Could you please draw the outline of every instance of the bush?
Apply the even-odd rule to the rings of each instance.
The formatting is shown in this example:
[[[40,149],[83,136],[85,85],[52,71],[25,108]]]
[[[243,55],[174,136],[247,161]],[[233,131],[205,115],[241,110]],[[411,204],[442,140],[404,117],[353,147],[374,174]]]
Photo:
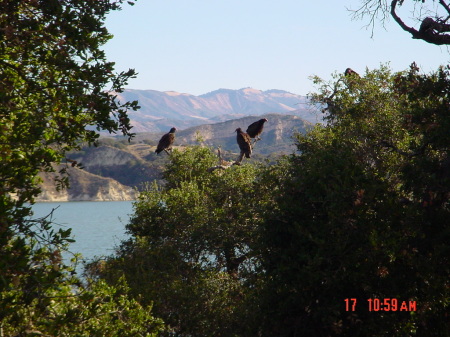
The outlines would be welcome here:
[[[282,191],[277,199],[277,207],[265,222],[264,263],[268,279],[264,308],[270,308],[266,313],[264,336],[293,336],[299,334],[319,336],[413,336],[444,336],[449,330],[447,316],[449,301],[449,233],[448,229],[450,186],[448,125],[450,121],[449,104],[450,80],[448,70],[440,69],[431,75],[421,75],[413,65],[409,71],[393,74],[386,67],[366,73],[364,77],[339,77],[335,83],[322,86],[322,92],[312,97],[329,106],[328,125],[320,126],[305,136],[297,136],[300,155],[291,157],[290,173],[282,184]],[[369,312],[368,302],[372,299],[393,299],[416,303],[417,311]],[[346,308],[345,299],[357,299],[356,311]],[[334,94],[325,88],[336,88]],[[316,78],[317,84],[324,84],[322,80]]]

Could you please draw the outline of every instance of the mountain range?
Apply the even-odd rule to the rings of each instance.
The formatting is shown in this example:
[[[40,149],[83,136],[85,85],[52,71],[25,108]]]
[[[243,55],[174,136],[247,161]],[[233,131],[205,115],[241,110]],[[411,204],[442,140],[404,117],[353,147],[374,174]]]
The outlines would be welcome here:
[[[199,96],[171,91],[141,90],[127,89],[117,95],[120,102],[138,100],[141,109],[128,113],[134,127],[133,132],[165,132],[174,126],[180,129],[186,129],[193,126],[216,123],[251,115],[260,115],[270,113],[288,114],[297,116],[312,123],[318,122],[317,110],[310,106],[306,97],[281,90],[269,90],[265,91],[249,88],[238,89],[240,90],[222,89],[216,90]]]

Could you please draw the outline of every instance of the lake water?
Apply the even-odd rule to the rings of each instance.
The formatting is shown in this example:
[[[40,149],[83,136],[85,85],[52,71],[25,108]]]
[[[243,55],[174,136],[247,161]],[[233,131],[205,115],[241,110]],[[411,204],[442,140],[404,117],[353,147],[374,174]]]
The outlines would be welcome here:
[[[70,245],[69,250],[74,253],[82,253],[84,260],[90,260],[96,256],[110,255],[114,253],[114,247],[120,244],[121,240],[125,239],[129,236],[125,233],[125,226],[128,222],[129,218],[132,213],[132,201],[107,201],[103,202],[73,202],[39,203],[33,205],[34,219],[48,215],[54,209],[52,220],[54,229],[64,228],[62,229],[72,228],[72,238],[77,241]],[[64,254],[64,258],[68,258],[68,254]]]

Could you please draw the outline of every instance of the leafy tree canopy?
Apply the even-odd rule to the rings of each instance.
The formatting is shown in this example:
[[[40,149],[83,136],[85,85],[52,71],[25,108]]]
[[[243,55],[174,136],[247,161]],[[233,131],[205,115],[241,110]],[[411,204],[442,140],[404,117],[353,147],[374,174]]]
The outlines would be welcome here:
[[[136,102],[119,103],[111,92],[120,92],[127,80],[135,75],[133,70],[114,74],[114,62],[108,62],[101,47],[112,37],[103,25],[104,18],[109,11],[119,9],[121,1],[51,1],[1,1],[0,26],[0,81],[2,88],[0,95],[0,152],[1,158],[0,175],[3,203],[9,209],[11,202],[7,197],[11,192],[17,195],[19,205],[25,201],[32,201],[37,191],[34,177],[39,170],[52,170],[51,164],[62,162],[67,151],[77,147],[80,142],[94,143],[99,135],[86,127],[93,126],[113,132],[120,131],[131,137],[127,109],[136,109]],[[7,221],[8,212],[2,212],[2,222]]]
[[[183,335],[204,336],[253,336],[257,333],[249,322],[258,312],[255,302],[254,292],[259,281],[258,271],[260,267],[257,247],[260,235],[260,226],[272,194],[277,188],[271,177],[275,168],[247,164],[211,172],[207,169],[217,164],[217,157],[208,147],[194,146],[181,151],[174,150],[165,171],[166,183],[162,186],[152,185],[142,192],[135,206],[135,213],[127,228],[132,237],[129,241],[123,242],[116,256],[111,257],[105,262],[91,266],[91,271],[113,283],[124,275],[136,296],[142,296],[143,303],[153,302],[155,313],[166,322],[173,332]],[[256,306],[249,311],[251,302]]]
[[[449,136],[450,72],[446,67],[429,74],[422,74],[414,63],[408,71],[393,73],[386,65],[360,75],[337,75],[329,83],[317,77],[313,78],[320,90],[310,96],[314,103],[326,107],[326,124],[317,126],[309,134],[297,136],[298,152],[271,166],[246,164],[222,170],[207,170],[217,162],[212,152],[206,147],[191,147],[182,152],[174,151],[166,168],[164,186],[153,185],[143,192],[135,206],[135,214],[127,227],[132,237],[120,246],[116,255],[91,266],[91,272],[113,284],[123,276],[128,281],[136,298],[140,297],[143,304],[153,301],[155,312],[165,320],[174,334],[202,336],[302,336],[425,336],[444,335],[448,329],[449,283],[448,232],[450,171]],[[368,299],[398,300],[397,312],[370,312]],[[345,299],[357,299],[355,310],[346,310]],[[399,311],[403,301],[413,309]]]
[[[127,110],[137,108],[137,102],[118,102],[115,92],[120,92],[129,78],[135,75],[134,69],[119,73],[114,73],[114,63],[107,61],[102,46],[112,37],[104,26],[104,18],[111,10],[119,10],[123,1],[91,0],[0,0],[0,271],[0,335],[15,336],[35,335],[82,336],[116,336],[119,330],[123,336],[149,335],[157,332],[162,322],[155,319],[137,301],[127,299],[125,286],[109,287],[102,283],[84,287],[74,275],[73,267],[62,261],[61,252],[70,240],[70,230],[53,229],[50,218],[30,219],[30,205],[39,192],[37,175],[38,171],[54,171],[53,164],[64,162],[66,153],[84,142],[94,144],[98,139],[97,128],[132,136]],[[59,182],[60,187],[68,186],[63,168]]]
[[[329,106],[326,124],[305,135],[298,135],[298,147],[300,154],[292,157],[290,170],[277,199],[277,207],[268,218],[265,226],[264,265],[269,280],[266,298],[266,335],[293,336],[299,334],[322,336],[344,335],[349,336],[428,336],[445,335],[449,328],[446,314],[449,304],[449,251],[450,171],[449,136],[450,72],[446,67],[426,76],[413,64],[407,72],[393,73],[386,67],[367,72],[362,77],[337,75],[330,83],[315,77],[320,92],[312,95],[314,101]],[[417,302],[417,311],[380,313],[369,312],[368,300],[375,298]],[[356,311],[345,310],[344,299],[357,298]]]

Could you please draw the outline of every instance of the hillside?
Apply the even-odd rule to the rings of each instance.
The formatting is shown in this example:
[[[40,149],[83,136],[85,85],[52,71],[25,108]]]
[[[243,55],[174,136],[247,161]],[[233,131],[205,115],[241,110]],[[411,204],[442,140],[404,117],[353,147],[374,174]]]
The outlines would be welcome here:
[[[162,170],[167,160],[167,156],[154,153],[156,147],[143,143],[123,145],[125,144],[109,139],[102,139],[99,147],[85,147],[82,151],[74,153],[69,156],[72,159],[82,163],[84,170],[98,176],[111,178],[124,185],[135,188],[142,189],[144,183],[151,181],[162,179]]]
[[[261,116],[249,116],[225,122],[194,127],[180,131],[177,137],[178,144],[194,144],[197,133],[203,138],[205,145],[216,147],[220,146],[225,150],[238,153],[239,151],[236,141],[236,135],[235,130],[240,127],[245,131],[250,124],[262,118],[267,118],[268,122],[265,123],[264,130],[261,136],[262,140],[256,143],[254,149],[254,153],[267,155],[273,153],[290,153],[295,150],[292,137],[295,133],[305,133],[307,128],[312,125],[296,116],[273,114],[266,114]]]
[[[254,153],[267,155],[273,153],[291,153],[295,148],[293,145],[294,141],[291,137],[296,133],[304,133],[313,125],[297,116],[278,114],[265,114],[260,116],[248,116],[224,122],[202,125],[188,128],[184,130],[177,131],[176,136],[175,144],[181,146],[192,144],[197,144],[197,139],[200,135],[204,145],[214,147],[220,146],[223,149],[232,152],[239,152],[236,140],[236,135],[235,130],[240,126],[244,131],[249,124],[262,118],[267,118],[262,136],[262,140],[257,143],[254,149]],[[163,133],[141,133],[137,134],[134,140],[137,142],[145,142],[149,144],[156,145],[159,139],[168,129]]]
[[[121,184],[114,179],[102,177],[77,168],[70,167],[68,171],[70,175],[70,188],[62,191],[57,191],[55,187],[55,180],[56,174],[52,173],[41,173],[40,176],[43,180],[42,187],[43,191],[35,201],[41,202],[80,201],[104,201],[127,200],[133,200],[135,197],[135,192],[131,187]]]
[[[273,90],[263,91],[250,88],[245,88],[239,90],[221,89],[202,95],[198,96],[170,91],[164,92],[153,90],[138,90],[128,89],[117,95],[121,101],[128,101],[137,100],[141,108],[135,112],[130,112],[134,132],[164,132],[174,125],[179,129],[185,129],[190,127],[236,119],[249,115],[260,115],[270,113],[278,113],[295,115],[315,124],[318,120],[316,113],[307,103],[306,97],[281,90]]]
[[[158,141],[163,133],[139,133],[130,144],[122,138],[101,138],[99,147],[85,147],[80,151],[71,153],[67,157],[82,164],[83,169],[75,168],[69,168],[71,188],[67,191],[57,192],[53,186],[54,174],[42,174],[44,181],[43,187],[44,191],[38,201],[125,200],[129,200],[135,198],[133,188],[141,189],[149,182],[162,179],[162,173],[164,166],[168,161],[168,155],[164,152],[158,155],[154,152]],[[277,114],[267,114],[260,116],[249,116],[229,121],[192,127],[176,133],[175,148],[182,148],[189,145],[197,144],[200,136],[203,145],[211,147],[214,151],[220,145],[227,160],[235,160],[239,151],[236,141],[236,128],[240,127],[245,130],[249,124],[261,118],[268,118],[261,136],[262,140],[256,143],[251,161],[261,160],[270,155],[272,158],[281,154],[288,154],[295,151],[294,141],[291,137],[297,132],[303,133],[313,125],[296,116]]]

